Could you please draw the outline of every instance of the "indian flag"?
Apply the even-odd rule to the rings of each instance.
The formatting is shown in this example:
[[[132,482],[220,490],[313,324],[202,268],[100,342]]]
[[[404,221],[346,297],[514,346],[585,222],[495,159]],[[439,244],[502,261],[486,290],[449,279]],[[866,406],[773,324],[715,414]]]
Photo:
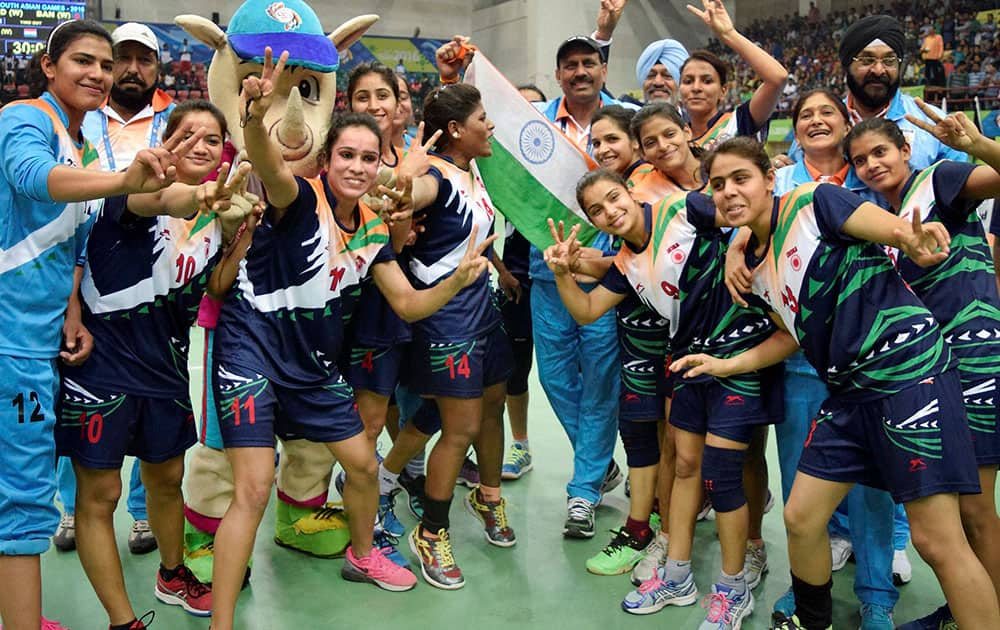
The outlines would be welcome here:
[[[553,244],[546,219],[566,222],[567,234],[571,225],[583,224],[577,239],[588,245],[598,233],[587,221],[576,200],[575,191],[576,182],[589,170],[596,168],[596,163],[567,138],[530,103],[518,91],[481,52],[477,52],[465,74],[464,81],[479,89],[487,115],[495,124],[491,158],[476,159],[478,167],[490,197],[496,207],[532,244],[541,249]]]

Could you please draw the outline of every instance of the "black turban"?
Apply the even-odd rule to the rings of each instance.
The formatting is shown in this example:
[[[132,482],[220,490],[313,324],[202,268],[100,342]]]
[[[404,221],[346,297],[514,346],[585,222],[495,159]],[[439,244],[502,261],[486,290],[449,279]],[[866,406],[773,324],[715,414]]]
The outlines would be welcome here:
[[[899,21],[888,15],[866,16],[854,22],[843,34],[838,52],[843,67],[846,71],[853,58],[874,40],[879,39],[886,43],[899,57],[903,56],[905,48],[905,38],[903,29]]]

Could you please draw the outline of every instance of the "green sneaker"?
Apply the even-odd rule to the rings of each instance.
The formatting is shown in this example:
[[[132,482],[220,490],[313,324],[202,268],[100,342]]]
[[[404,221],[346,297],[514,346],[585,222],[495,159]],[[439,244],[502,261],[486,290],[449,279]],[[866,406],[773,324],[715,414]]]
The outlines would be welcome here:
[[[306,508],[291,505],[278,499],[276,513],[275,544],[321,558],[331,558],[343,556],[350,541],[350,535],[347,519],[340,504],[328,503],[322,507]]]
[[[644,545],[623,528],[612,530],[614,536],[610,543],[599,553],[587,560],[586,567],[589,572],[598,575],[617,575],[630,572],[637,563],[644,557],[646,545]]]
[[[207,584],[211,583],[214,563],[214,544],[215,536],[200,530],[185,519],[184,524],[184,564],[200,583]]]

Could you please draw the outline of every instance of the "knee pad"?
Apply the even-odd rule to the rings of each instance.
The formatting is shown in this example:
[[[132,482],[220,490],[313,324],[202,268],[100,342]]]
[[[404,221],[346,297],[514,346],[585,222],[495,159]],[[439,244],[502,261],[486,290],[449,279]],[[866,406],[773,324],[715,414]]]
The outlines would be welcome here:
[[[627,457],[627,465],[631,468],[637,468],[655,465],[660,461],[660,449],[657,422],[636,422],[625,420],[619,420],[619,431]]]
[[[702,468],[702,475],[704,487],[707,495],[710,499],[713,507],[718,513],[724,513],[736,510],[746,504],[746,499],[743,486],[743,461],[745,457],[745,451],[714,447],[706,444],[703,451]]]
[[[426,435],[435,435],[441,428],[442,422],[438,407],[433,399],[424,398],[420,406],[409,420],[420,432]]]

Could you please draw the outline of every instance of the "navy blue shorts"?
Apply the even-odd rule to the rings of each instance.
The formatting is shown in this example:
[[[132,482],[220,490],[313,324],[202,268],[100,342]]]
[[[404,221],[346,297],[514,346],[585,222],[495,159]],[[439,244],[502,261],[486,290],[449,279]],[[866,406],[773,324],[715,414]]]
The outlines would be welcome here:
[[[70,379],[64,377],[57,407],[56,443],[59,455],[71,457],[87,468],[112,470],[121,468],[126,454],[150,463],[161,463],[182,455],[197,442],[197,432],[190,398],[155,398],[115,392],[81,385]]]
[[[363,431],[363,424],[358,414],[351,387],[338,374],[325,384],[303,388],[295,388],[279,385],[251,369],[216,361],[214,385],[219,423],[225,448],[242,447],[274,447],[276,435],[283,440],[302,439],[320,443],[331,443],[349,439]]]
[[[618,417],[620,422],[656,420],[663,418],[665,413],[665,400],[668,387],[666,376],[666,362],[669,333],[668,322],[643,304],[635,295],[630,293],[616,308],[617,333],[620,352],[621,380]]]
[[[367,346],[359,345],[350,349],[345,368],[344,376],[346,380],[354,390],[367,390],[387,397],[393,394],[398,383],[400,367],[404,352],[404,345],[383,346]]]
[[[963,393],[963,399],[978,466],[997,466],[1000,462],[1000,423],[998,423],[998,413],[1000,409],[997,399],[997,377],[984,377],[966,372],[960,368],[959,372]]]
[[[480,398],[485,388],[507,381],[511,373],[513,360],[510,342],[502,326],[497,326],[477,339],[459,342],[428,342],[415,336],[410,348],[411,352],[407,364],[407,386],[416,393],[425,396],[442,396],[458,398]]]
[[[783,371],[779,369],[769,368],[758,373],[739,376],[721,381],[687,382],[682,377],[675,380],[669,421],[671,425],[689,432],[703,435],[709,433],[742,443],[749,443],[756,426],[780,423],[783,419],[783,391],[781,386]]]
[[[831,398],[826,400],[813,420],[798,467],[801,472],[829,481],[856,483],[890,491],[896,503],[903,503],[931,495],[945,493],[975,494],[980,492],[977,464],[973,456],[972,436],[966,421],[960,381],[956,370],[949,370],[890,396],[866,403],[847,404]]]

